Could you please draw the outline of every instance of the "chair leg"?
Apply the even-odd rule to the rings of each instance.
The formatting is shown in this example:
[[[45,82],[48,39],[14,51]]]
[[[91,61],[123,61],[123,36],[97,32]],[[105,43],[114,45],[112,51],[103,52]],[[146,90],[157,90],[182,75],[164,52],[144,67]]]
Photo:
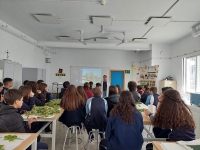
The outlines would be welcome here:
[[[77,126],[75,130],[76,132],[76,150],[78,150],[78,139],[77,130]]]
[[[65,146],[68,133],[69,128],[68,127],[66,134],[63,146],[63,150],[65,149]]]
[[[94,131],[96,132],[97,145],[97,150],[99,150],[98,141],[99,137],[98,139],[99,134],[99,130]]]

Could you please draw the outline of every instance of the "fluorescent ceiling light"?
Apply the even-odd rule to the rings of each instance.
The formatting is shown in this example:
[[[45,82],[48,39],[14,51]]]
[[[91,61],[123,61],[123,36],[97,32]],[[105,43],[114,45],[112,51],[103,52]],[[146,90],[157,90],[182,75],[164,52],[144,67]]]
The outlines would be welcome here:
[[[96,42],[100,42],[103,43],[101,42],[105,43],[109,42],[108,38],[96,38]]]
[[[74,40],[69,36],[58,36],[58,40],[59,39],[63,41],[70,40]]]
[[[109,17],[92,17],[93,23],[94,25],[98,25],[111,26],[112,24],[113,18]]]
[[[50,14],[38,14],[33,16],[35,17],[35,18],[42,23],[49,24],[60,24],[59,20],[54,16]]]
[[[133,41],[138,42],[146,42],[147,40],[147,38],[134,38]]]
[[[151,26],[160,27],[164,26],[171,21],[172,18],[166,17],[168,18],[164,17],[166,18],[151,18],[146,24],[147,26]]]

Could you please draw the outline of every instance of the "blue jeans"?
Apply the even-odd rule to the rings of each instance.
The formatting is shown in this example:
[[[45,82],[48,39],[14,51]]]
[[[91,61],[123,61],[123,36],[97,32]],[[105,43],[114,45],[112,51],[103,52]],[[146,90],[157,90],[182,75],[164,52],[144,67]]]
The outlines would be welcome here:
[[[103,98],[107,97],[107,91],[103,91]]]

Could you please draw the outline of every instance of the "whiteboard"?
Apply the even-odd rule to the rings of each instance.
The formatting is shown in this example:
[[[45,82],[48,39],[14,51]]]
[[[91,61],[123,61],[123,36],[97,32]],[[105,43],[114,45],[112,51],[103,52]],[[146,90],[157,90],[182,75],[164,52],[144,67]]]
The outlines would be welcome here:
[[[99,82],[100,83],[101,83],[103,79],[103,75],[106,75],[108,80],[110,76],[110,68],[108,67],[87,67],[81,66],[83,67],[79,66],[71,66],[70,69],[70,83],[76,86],[82,85],[86,82],[88,82],[92,81],[93,83],[93,87],[95,87],[95,84]]]

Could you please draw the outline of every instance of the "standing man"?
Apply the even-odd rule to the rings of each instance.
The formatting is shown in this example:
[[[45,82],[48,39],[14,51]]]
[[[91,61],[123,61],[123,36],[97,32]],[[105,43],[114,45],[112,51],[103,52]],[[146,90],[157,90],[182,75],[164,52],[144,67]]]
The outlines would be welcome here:
[[[107,80],[107,76],[105,74],[103,77],[103,84],[102,82],[103,86],[103,98],[107,97],[107,90],[109,86]]]

